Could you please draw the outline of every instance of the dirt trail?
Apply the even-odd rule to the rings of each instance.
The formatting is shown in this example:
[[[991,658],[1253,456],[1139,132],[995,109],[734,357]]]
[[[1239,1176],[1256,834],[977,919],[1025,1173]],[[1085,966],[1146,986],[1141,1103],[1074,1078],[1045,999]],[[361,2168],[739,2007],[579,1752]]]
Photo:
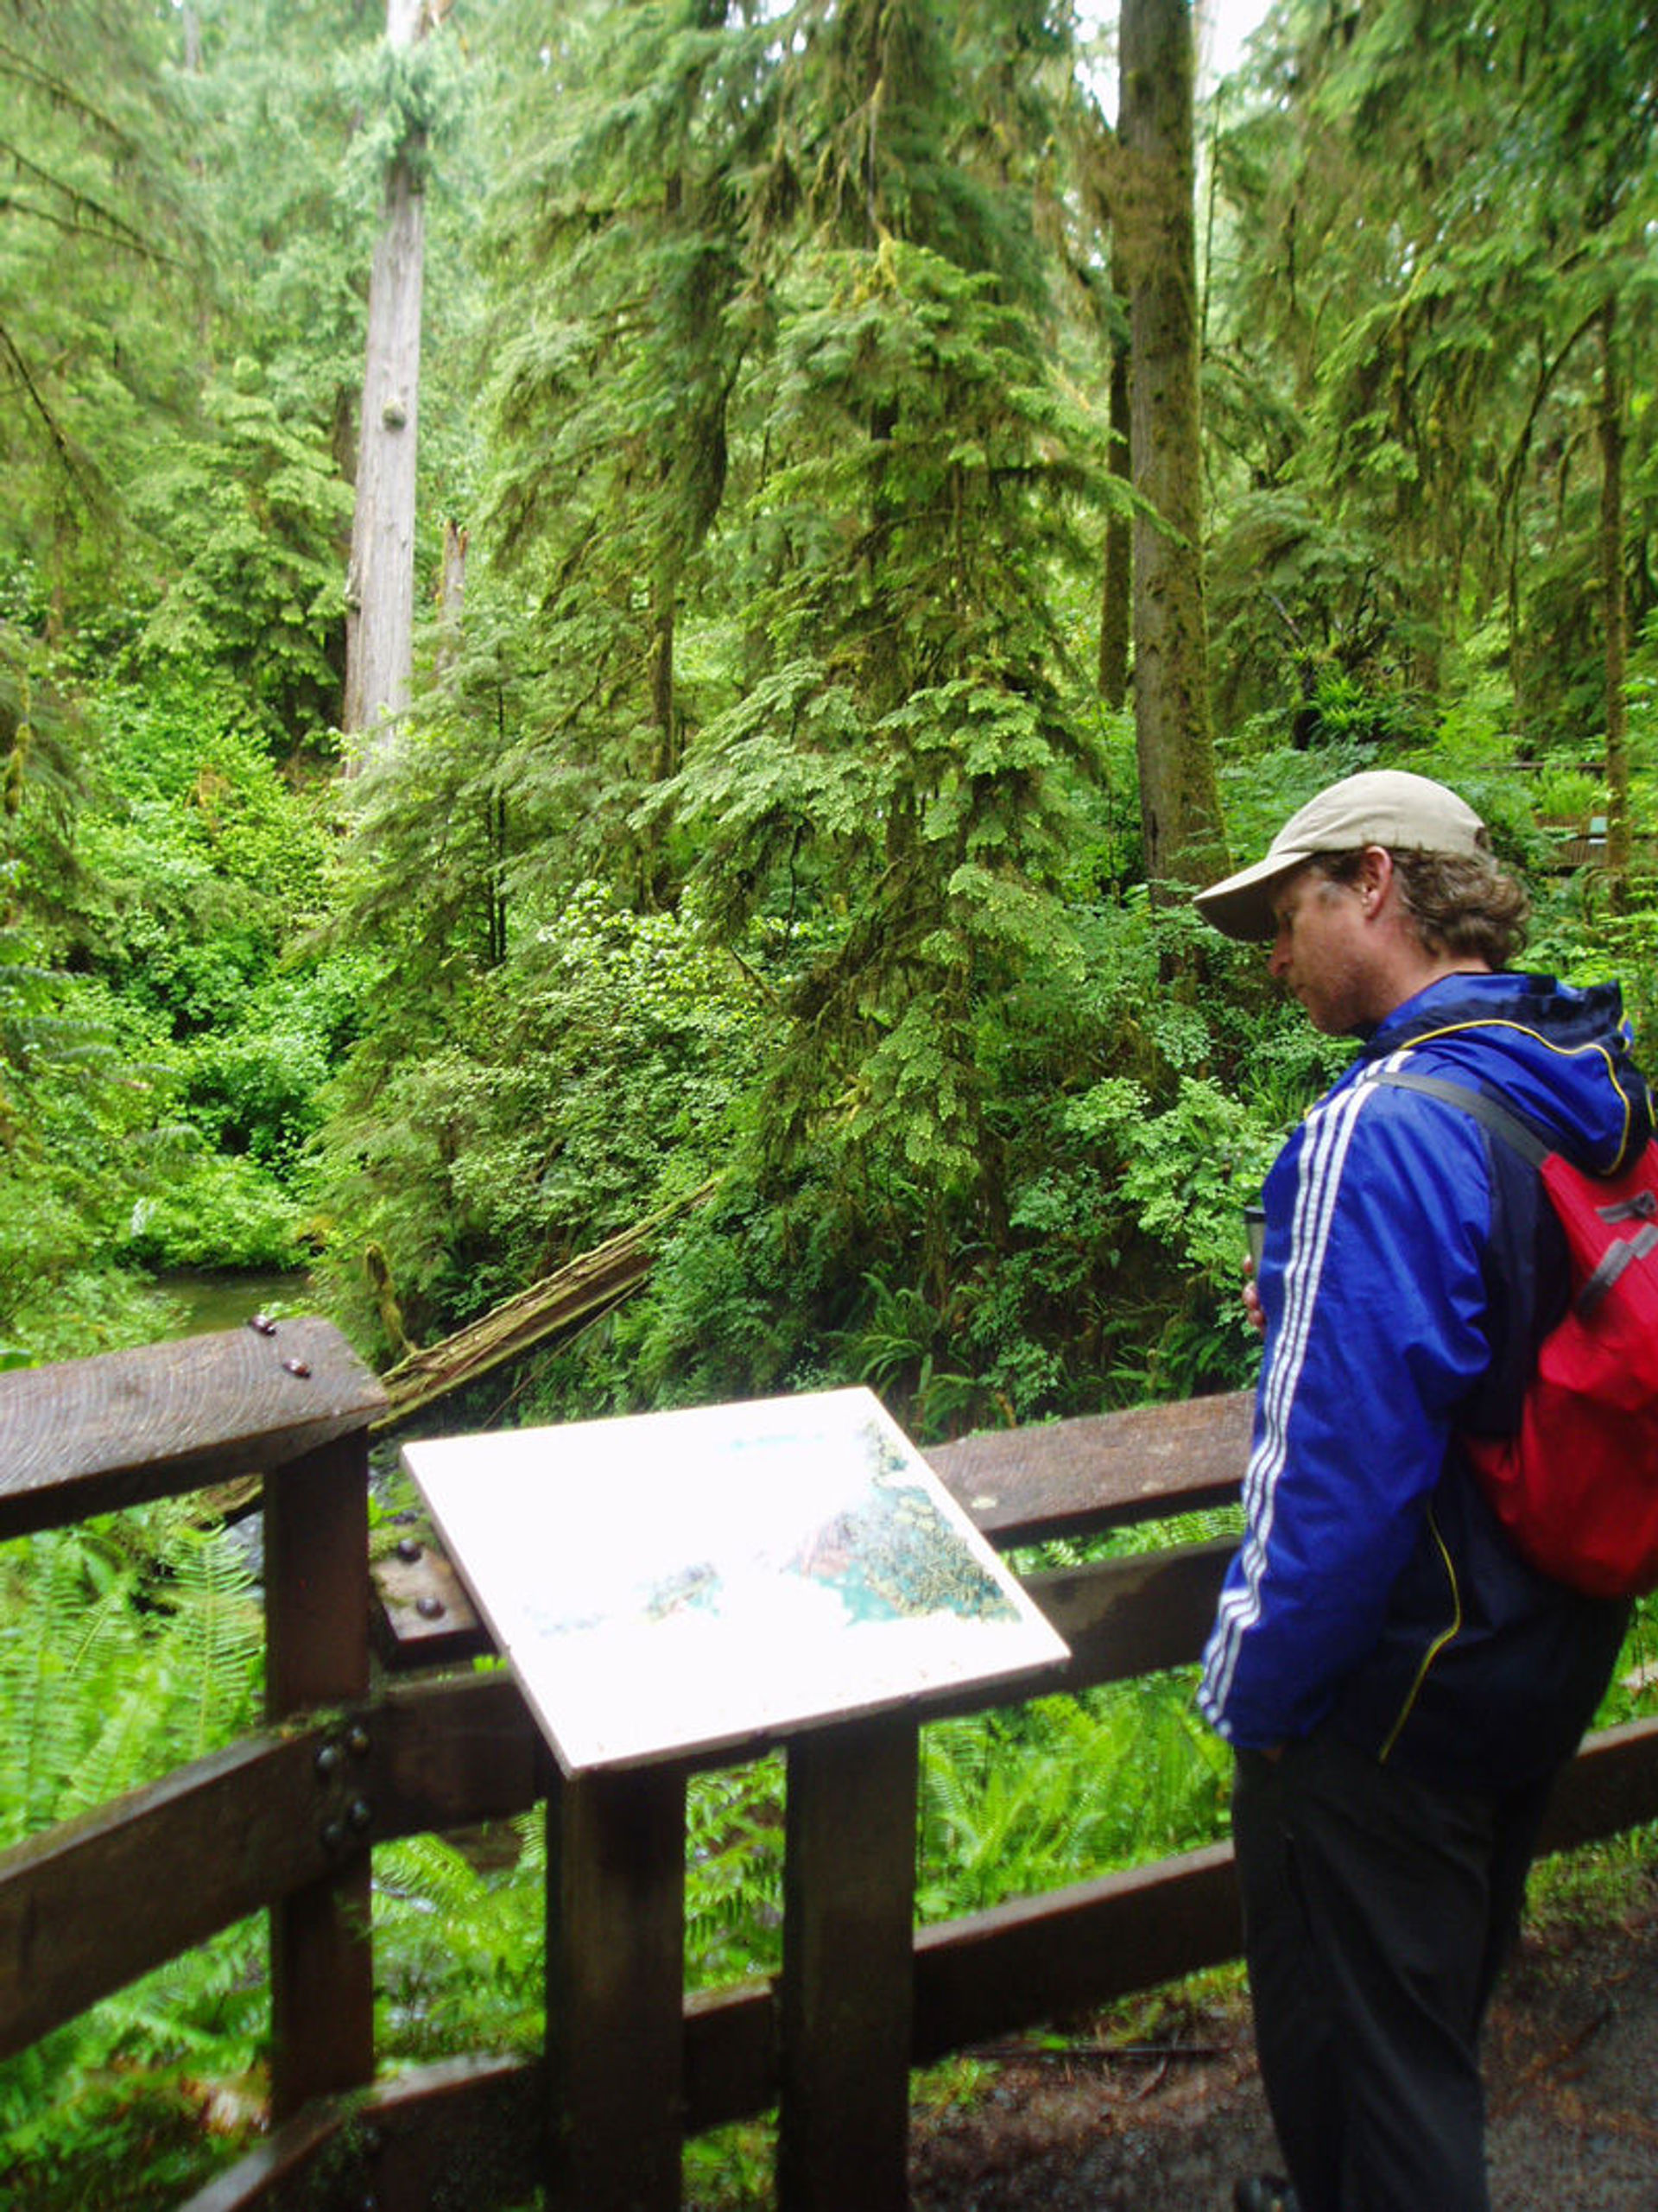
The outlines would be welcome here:
[[[1081,2041],[1099,2046],[1079,2057],[1024,2057],[1003,2063],[968,2111],[918,2111],[911,2158],[914,2212],[1228,2212],[1235,2176],[1273,2167],[1272,2139],[1252,2056],[1245,2003],[1225,1993],[1169,2012],[1154,2029],[1121,2015]],[[1658,2212],[1658,1871],[1635,1870],[1611,1917],[1584,1926],[1560,1920],[1528,1934],[1500,1988],[1486,2037],[1492,2212]]]

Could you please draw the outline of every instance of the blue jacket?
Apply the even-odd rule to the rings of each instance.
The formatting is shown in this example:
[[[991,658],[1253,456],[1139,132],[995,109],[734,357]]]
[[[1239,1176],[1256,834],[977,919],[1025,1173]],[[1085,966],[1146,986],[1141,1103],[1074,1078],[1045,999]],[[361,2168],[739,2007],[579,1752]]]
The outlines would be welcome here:
[[[1497,1786],[1534,1780],[1570,1753],[1602,1694],[1627,1621],[1623,1604],[1585,1599],[1526,1565],[1503,1534],[1456,1444],[1459,1432],[1511,1432],[1540,1340],[1564,1309],[1566,1270],[1561,1234],[1534,1168],[1456,1106],[1375,1080],[1383,1066],[1403,1067],[1491,1091],[1579,1163],[1611,1173],[1644,1144],[1654,1125],[1648,1088],[1631,1062],[1616,986],[1577,990],[1543,978],[1507,973],[1444,978],[1394,1011],[1287,1143],[1265,1183],[1266,1244],[1258,1286],[1266,1316],[1265,1354],[1244,1492],[1246,1537],[1227,1576],[1206,1658],[1199,1704],[1212,1725],[1238,1746],[1268,1747],[1328,1722],[1355,1742],[1428,1778]]]

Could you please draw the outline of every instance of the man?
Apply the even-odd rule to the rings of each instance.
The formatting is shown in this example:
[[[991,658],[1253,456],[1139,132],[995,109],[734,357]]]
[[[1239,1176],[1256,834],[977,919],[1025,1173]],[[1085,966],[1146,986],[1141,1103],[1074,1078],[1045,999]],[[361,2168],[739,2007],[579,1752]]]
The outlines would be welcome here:
[[[1300,808],[1258,862],[1197,896],[1204,916],[1229,936],[1271,941],[1270,967],[1322,1030],[1360,1038],[1359,1057],[1289,1138],[1266,1181],[1264,1256],[1250,1298],[1265,1336],[1241,1548],[1230,1569],[1205,1658],[1200,1708],[1237,1752],[1233,1823],[1262,2073],[1291,2183],[1241,2183],[1238,2206],[1314,2212],[1486,2212],[1478,2028],[1498,1966],[1516,1930],[1549,1782],[1592,1716],[1620,1648],[1627,1607],[1579,1595],[1528,1565],[1509,1543],[1458,1448],[1460,1433],[1511,1434],[1537,1347],[1566,1298],[1565,1245],[1535,1168],[1459,1106],[1378,1078],[1402,1067],[1493,1093],[1560,1150],[1604,1174],[1630,1160],[1653,1126],[1648,1089],[1631,1063],[1616,987],[1579,990],[1503,969],[1526,922],[1524,893],[1496,867],[1480,819],[1452,791],[1423,777],[1386,770],[1350,776]]]

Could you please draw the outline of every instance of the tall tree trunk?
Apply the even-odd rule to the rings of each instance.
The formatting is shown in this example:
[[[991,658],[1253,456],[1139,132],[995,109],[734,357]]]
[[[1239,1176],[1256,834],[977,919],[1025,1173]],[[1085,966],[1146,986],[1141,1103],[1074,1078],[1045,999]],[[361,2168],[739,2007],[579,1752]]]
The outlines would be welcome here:
[[[388,171],[383,222],[371,265],[367,341],[347,601],[346,656],[341,726],[348,739],[347,773],[356,772],[407,707],[411,675],[417,412],[420,365],[424,219],[421,133],[411,132],[401,143]],[[387,0],[387,43],[396,50],[412,48],[427,26],[424,0]]]
[[[1598,430],[1602,464],[1599,541],[1604,650],[1606,770],[1609,790],[1606,867],[1614,907],[1624,903],[1630,854],[1629,764],[1626,730],[1625,691],[1627,637],[1623,554],[1623,457],[1624,442],[1622,386],[1616,352],[1617,295],[1609,295],[1600,317],[1602,365]]]
[[[1119,121],[1124,187],[1119,203],[1119,242],[1129,291],[1131,333],[1131,463],[1134,485],[1151,511],[1136,514],[1133,527],[1134,696],[1145,871],[1151,885],[1206,881],[1222,858],[1219,807],[1207,680],[1207,647],[1202,567],[1202,516],[1193,200],[1193,65],[1188,0],[1123,0],[1121,20]]]
[[[1131,527],[1128,517],[1114,508],[1108,517],[1105,531],[1098,655],[1098,684],[1104,701],[1113,709],[1121,708],[1127,695],[1132,605]],[[1111,342],[1110,415],[1111,467],[1126,482],[1131,480],[1131,432],[1130,350],[1126,334],[1113,333]],[[1112,291],[1120,298],[1122,291],[1115,254],[1112,272]]]

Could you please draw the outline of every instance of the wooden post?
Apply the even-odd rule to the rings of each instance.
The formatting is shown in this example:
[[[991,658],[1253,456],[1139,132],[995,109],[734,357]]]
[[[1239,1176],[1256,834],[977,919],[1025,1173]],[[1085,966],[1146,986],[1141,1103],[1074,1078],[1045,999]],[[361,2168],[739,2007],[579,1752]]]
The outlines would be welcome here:
[[[271,2101],[274,2120],[286,2120],[310,2098],[369,2083],[374,2072],[370,1856],[356,1838],[370,1816],[366,1799],[352,1785],[370,1746],[343,1739],[318,1756],[315,1791],[294,1807],[294,1819],[315,1822],[340,1861],[338,1872],[276,1902],[271,1911],[272,2045]],[[358,1430],[289,1462],[267,1477],[264,1499],[268,1714],[275,1721],[301,1709],[362,1700],[369,1688],[367,1494],[367,1434]]]
[[[908,2082],[914,2004],[913,1922],[919,1741],[915,1721],[903,1715],[826,1728],[792,1741],[788,1754],[778,2202],[783,2212],[903,2212],[908,2197]]]
[[[547,2212],[679,2212],[684,2124],[683,1974],[686,1778],[683,1767],[668,1764],[641,1770],[551,1778],[547,1804]]]

